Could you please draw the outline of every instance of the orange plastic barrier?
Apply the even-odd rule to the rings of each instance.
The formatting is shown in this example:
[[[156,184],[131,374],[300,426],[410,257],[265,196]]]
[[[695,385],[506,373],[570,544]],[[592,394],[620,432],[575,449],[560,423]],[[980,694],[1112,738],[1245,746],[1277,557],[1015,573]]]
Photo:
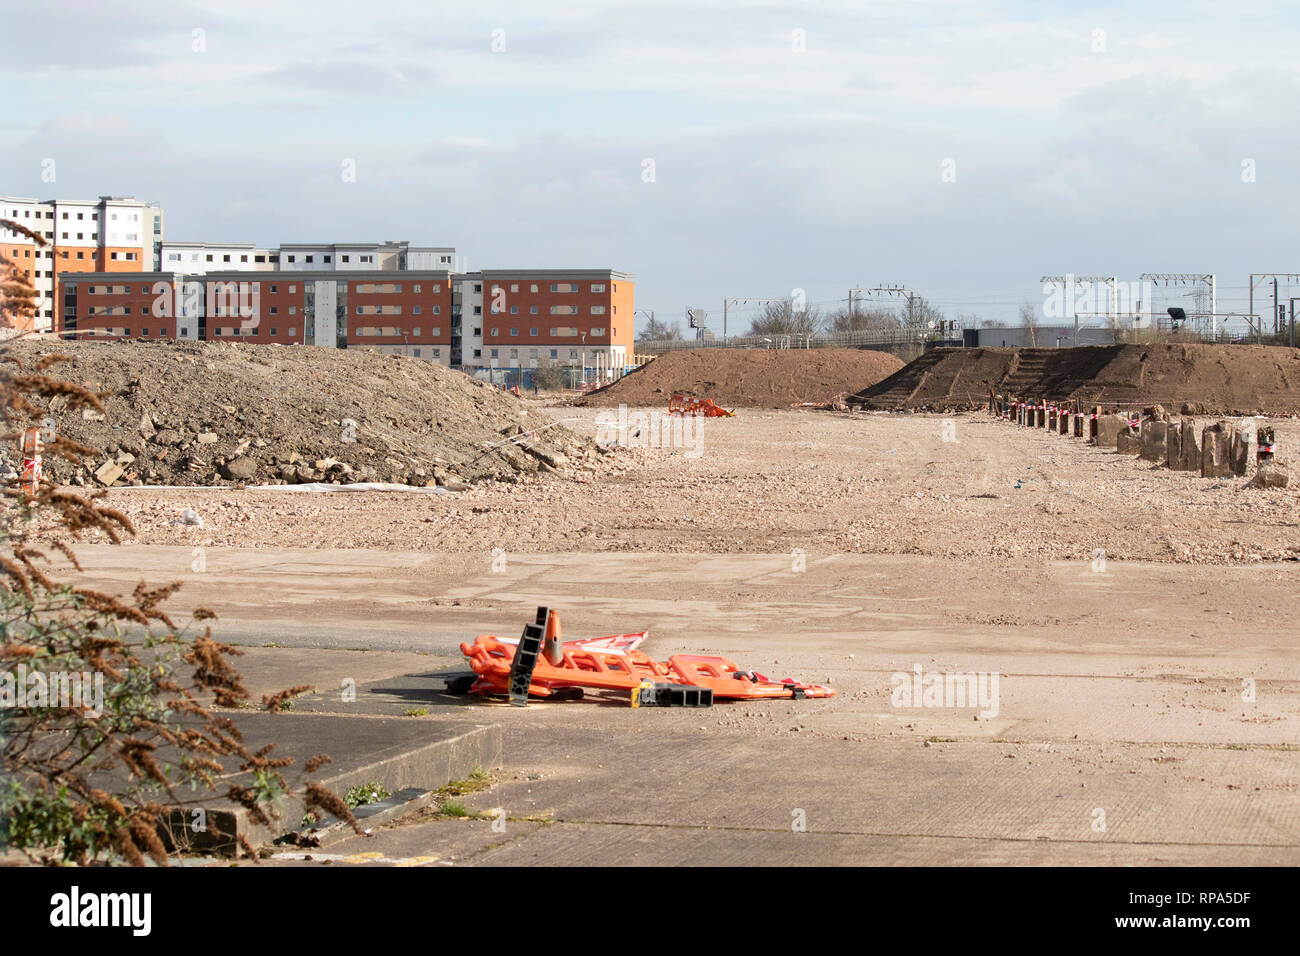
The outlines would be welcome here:
[[[560,643],[558,612],[541,609],[538,618],[546,621],[547,635],[556,639],[542,643],[546,650],[538,656],[531,672],[530,696],[545,698],[564,686],[631,691],[647,680],[710,688],[717,699],[826,698],[836,693],[830,687],[804,684],[788,677],[774,682],[759,674],[741,669],[730,660],[717,656],[685,654],[671,656],[667,662],[657,662],[638,650],[619,651],[586,645],[580,641]],[[477,677],[470,692],[506,696],[510,690],[510,678],[517,645],[491,635],[479,635],[473,644],[462,643],[460,647]]]
[[[705,417],[734,417],[734,412],[728,411],[715,404],[711,399],[700,399],[674,393],[670,398],[668,413],[682,416],[687,415],[699,415]]]

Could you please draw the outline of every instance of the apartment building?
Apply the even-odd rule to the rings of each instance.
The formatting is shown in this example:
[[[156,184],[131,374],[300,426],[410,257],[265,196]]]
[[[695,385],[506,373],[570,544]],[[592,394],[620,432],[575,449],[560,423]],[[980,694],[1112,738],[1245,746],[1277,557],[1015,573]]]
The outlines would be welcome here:
[[[177,272],[154,272],[126,278],[103,273],[63,273],[63,332],[85,339],[108,338],[173,339],[316,345],[340,348],[371,348],[383,353],[404,355],[452,365],[453,275],[449,270],[329,272],[315,275],[283,270],[250,274],[244,269],[196,275]]]
[[[285,269],[257,272],[255,260],[236,269],[197,274],[171,270],[126,277],[100,272],[62,274],[62,331],[79,337],[154,338],[316,345],[341,348],[369,348],[464,368],[522,370],[553,364],[610,370],[625,365],[633,349],[633,283],[631,274],[610,270],[492,270],[476,273],[411,269],[306,271]]]
[[[165,240],[161,243],[159,268],[188,275],[203,275],[210,271],[273,271],[278,269],[279,257],[278,250],[258,248],[252,243],[217,243],[170,241]]]
[[[40,235],[47,243],[43,247],[21,234],[0,226],[0,249],[18,264],[37,291],[36,313],[32,326],[35,330],[53,330],[57,323],[58,275],[66,271],[90,271],[106,273],[139,273],[160,269],[159,258],[163,224],[163,210],[156,204],[125,197],[102,196],[95,200],[41,200],[17,197],[0,197],[0,218],[13,220]]]
[[[466,360],[463,364],[494,368],[534,368],[548,364],[612,368],[625,365],[634,349],[634,290],[632,274],[611,270],[524,270],[485,270],[480,274],[483,300],[481,354],[478,361]]]
[[[455,247],[417,247],[405,241],[389,241],[381,243],[328,243],[316,244],[288,243],[274,249],[256,247],[251,243],[219,243],[164,241],[161,246],[160,268],[198,275],[219,271],[403,271],[455,270],[457,266]]]

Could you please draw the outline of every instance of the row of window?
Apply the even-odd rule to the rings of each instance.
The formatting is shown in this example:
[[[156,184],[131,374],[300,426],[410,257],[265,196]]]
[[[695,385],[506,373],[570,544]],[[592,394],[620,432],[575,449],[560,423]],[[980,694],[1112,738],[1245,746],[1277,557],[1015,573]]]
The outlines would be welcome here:
[[[174,252],[167,255],[167,262],[180,262],[183,258],[183,254]],[[264,254],[254,254],[254,263],[264,263],[268,262],[268,257]],[[249,263],[249,254],[241,254],[239,259],[240,263]],[[199,258],[199,253],[190,253],[190,262],[197,262]],[[231,254],[223,254],[222,261],[227,263],[232,262]],[[271,255],[269,259],[270,263],[279,263],[279,255]],[[205,262],[214,262],[214,254],[205,254]]]
[[[400,315],[404,313],[401,305],[374,305],[372,306],[355,306],[355,314],[360,315],[370,314],[375,315]],[[434,304],[430,309],[430,315],[441,315],[440,306]],[[411,310],[413,315],[422,315],[422,306],[414,305]]]
[[[382,294],[401,293],[403,289],[403,283],[356,283],[353,290],[357,294]],[[417,294],[423,294],[423,283],[413,283],[413,292]],[[430,284],[430,293],[441,293],[441,283]]]
[[[559,359],[559,349],[553,348],[549,350],[549,357],[553,359]],[[571,359],[575,359],[579,358],[579,353],[577,349],[570,349],[567,356]],[[519,349],[509,349],[509,358],[514,359],[519,358]],[[490,358],[496,359],[500,357],[499,353],[502,349],[490,349]],[[534,359],[539,357],[539,349],[534,348],[528,350],[530,353],[529,357]],[[475,357],[479,357],[479,350],[475,350]]]
[[[399,327],[368,327],[362,326],[352,329],[353,333],[359,337],[390,336],[394,337],[408,335],[407,331]],[[441,335],[441,327],[430,327],[429,332],[430,337],[437,337]],[[409,334],[414,337],[419,337],[422,333],[421,327],[414,327]]]
[[[124,253],[112,252],[109,257],[113,260],[121,258],[127,261],[134,261],[138,258],[138,254],[133,252]],[[37,250],[35,258],[53,258],[53,250]],[[33,258],[31,248],[23,249],[23,258]],[[76,258],[80,260],[85,258],[86,250],[76,251]],[[60,250],[60,258],[69,259],[69,250]],[[18,258],[19,250],[13,248],[11,258]]]
[[[129,222],[139,222],[139,213],[132,213],[127,217]],[[16,220],[19,216],[19,210],[11,208],[11,218]],[[23,218],[32,218],[32,210],[22,210]],[[43,218],[54,219],[53,211],[46,210]],[[90,221],[98,221],[98,212],[92,212]],[[60,217],[64,220],[69,220],[69,213],[65,210]],[[80,212],[75,214],[77,220],[84,220],[84,213]],[[110,213],[110,220],[118,220],[118,213]],[[40,209],[35,218],[42,218]]]
[[[246,336],[255,334],[259,331],[257,327],[251,327],[242,326],[238,327],[219,327],[215,330],[215,334],[219,336],[231,336],[235,335]],[[295,338],[297,335],[297,327],[288,327],[287,334],[289,338]],[[277,327],[269,327],[269,335],[274,337],[278,335],[278,331]],[[147,336],[147,329],[145,333]]]
[[[579,307],[571,305],[553,305],[549,307],[549,315],[579,315]],[[589,315],[606,315],[606,306],[590,306]],[[519,313],[519,306],[509,306],[509,314],[515,315]],[[529,315],[537,315],[539,311],[537,306],[529,306]],[[503,314],[503,310],[499,308],[493,308],[490,314]],[[612,311],[616,314],[618,307],[614,306]]]
[[[359,263],[374,263],[374,255],[361,255],[357,257]],[[314,255],[309,254],[304,256],[304,262],[309,264],[314,262]],[[331,263],[331,255],[326,254],[322,256],[322,263]],[[346,263],[350,263],[350,255],[340,255],[340,261]],[[291,254],[287,256],[287,261],[291,263],[296,263],[296,255]]]
[[[575,337],[579,334],[577,328],[557,328],[553,327],[550,331],[550,337]],[[604,337],[606,330],[602,327],[594,327],[586,333],[594,338]],[[536,326],[529,329],[529,336],[535,337],[539,335],[539,330]],[[490,337],[499,337],[501,330],[493,327],[490,331]],[[512,328],[508,331],[511,337],[519,337],[519,328]]]
[[[556,282],[550,284],[550,293],[576,293],[581,291],[578,282]],[[589,292],[596,293],[603,293],[607,290],[605,283],[591,283]],[[512,293],[518,293],[520,289],[520,283],[511,283],[508,290]],[[504,286],[494,283],[491,288],[492,293],[504,291]],[[529,288],[530,293],[539,293],[539,285],[535,283],[530,283]],[[481,292],[481,284],[475,284],[475,293]],[[617,284],[613,283],[612,292],[617,293]]]

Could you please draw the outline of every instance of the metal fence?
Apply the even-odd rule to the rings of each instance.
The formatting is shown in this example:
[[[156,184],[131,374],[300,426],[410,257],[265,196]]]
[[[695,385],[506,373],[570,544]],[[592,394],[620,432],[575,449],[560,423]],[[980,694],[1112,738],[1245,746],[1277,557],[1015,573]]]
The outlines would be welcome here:
[[[804,334],[800,333],[751,336],[712,337],[699,339],[675,339],[637,340],[635,347],[637,354],[658,354],[681,349],[727,348],[809,349],[820,348],[884,348],[921,344],[938,337],[938,332],[920,329],[876,329],[849,332]]]
[[[1215,335],[1195,333],[1171,327],[1166,318],[1146,327],[1072,326],[990,326],[952,331],[945,334],[926,329],[876,329],[851,332],[757,336],[736,336],[702,339],[641,340],[635,346],[638,355],[656,355],[675,350],[714,348],[767,348],[771,349],[810,348],[863,348],[889,350],[899,348],[929,348],[941,345],[977,347],[1066,347],[1084,345],[1143,344],[1160,342],[1221,344],[1250,343],[1257,340],[1245,329],[1220,327]],[[1285,345],[1288,337],[1286,333],[1263,337],[1268,344]]]

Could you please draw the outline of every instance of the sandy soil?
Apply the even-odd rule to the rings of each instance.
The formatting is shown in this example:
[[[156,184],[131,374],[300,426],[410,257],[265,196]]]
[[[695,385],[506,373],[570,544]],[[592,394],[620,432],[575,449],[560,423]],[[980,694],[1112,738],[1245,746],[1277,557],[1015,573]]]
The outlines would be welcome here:
[[[547,476],[512,484],[485,482],[464,492],[434,495],[352,494],[220,489],[112,489],[107,500],[135,521],[141,543],[201,546],[348,548],[462,553],[486,564],[494,553],[617,551],[912,554],[965,559],[1092,560],[1102,551],[1110,559],[1189,563],[1245,563],[1300,559],[1300,489],[1245,491],[1245,479],[1213,480],[1175,472],[1043,431],[1021,429],[976,412],[953,417],[742,409],[734,419],[702,420],[677,448],[622,448],[605,475]],[[617,409],[550,408],[579,434],[632,437],[632,444],[655,440],[655,422],[630,418],[620,433]],[[1280,457],[1300,443],[1300,422],[1277,419]],[[202,529],[178,523],[186,507],[204,517]]]
[[[887,352],[855,349],[686,349],[665,354],[616,382],[585,397],[583,404],[598,406],[665,404],[674,392],[709,399],[729,409],[738,406],[753,408],[787,408],[796,403],[835,401],[874,384],[903,367],[903,361]]]
[[[125,593],[140,579],[185,581],[174,603],[216,610],[215,634],[249,650],[239,663],[257,691],[308,683],[318,690],[295,703],[302,710],[500,724],[506,753],[496,786],[465,801],[474,810],[506,809],[511,821],[505,839],[486,824],[418,819],[340,844],[331,860],[358,865],[597,863],[827,862],[849,864],[1295,864],[1300,858],[1296,811],[1300,654],[1294,634],[1300,563],[1264,560],[1300,553],[1296,491],[1245,492],[1243,480],[1204,480],[977,415],[956,417],[745,411],[736,419],[706,422],[699,449],[633,449],[618,454],[612,477],[481,485],[459,495],[363,495],[216,490],[114,490],[109,499],[136,516],[143,544],[80,547],[87,583]],[[720,704],[709,710],[640,711],[604,697],[521,708],[436,693],[430,671],[461,665],[457,646],[481,632],[514,636],[540,603],[561,609],[566,637],[650,629],[645,649],[657,658],[684,651],[721,654],[764,673],[832,684],[831,700]],[[895,703],[896,682],[917,672],[998,674],[997,710]],[[596,432],[596,413],[560,410],[578,428]],[[361,688],[356,702],[342,705],[337,689],[349,677]],[[204,528],[174,524],[184,506],[205,516]],[[1300,440],[1300,425],[1280,423],[1282,449]],[[791,814],[806,812],[808,832],[792,835]]]

